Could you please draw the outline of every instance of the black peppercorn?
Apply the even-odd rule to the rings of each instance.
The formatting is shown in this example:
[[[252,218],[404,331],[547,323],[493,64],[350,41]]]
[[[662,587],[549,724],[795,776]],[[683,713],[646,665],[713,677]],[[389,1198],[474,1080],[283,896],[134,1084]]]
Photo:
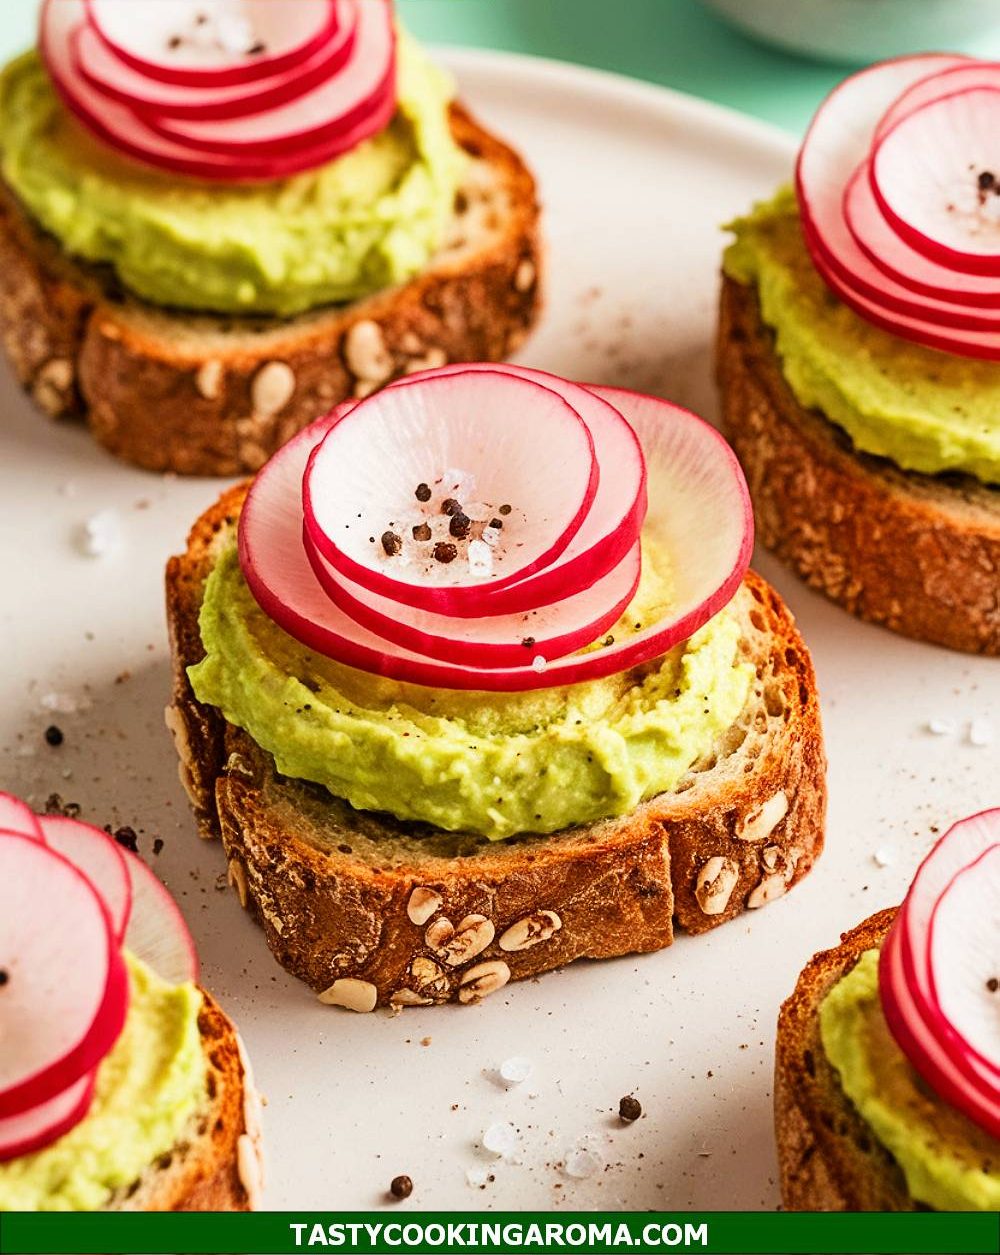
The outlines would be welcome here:
[[[393,556],[401,552],[402,548],[402,540],[398,535],[390,530],[388,530],[382,534],[381,541],[382,546],[385,552],[389,556]]]
[[[64,735],[61,729],[55,725],[51,725],[45,729],[44,737],[47,743],[53,747],[57,747],[63,744],[64,739]]]
[[[449,526],[450,535],[458,539],[466,539],[470,533],[471,527],[471,519],[461,511],[452,515]]]
[[[624,1122],[631,1123],[638,1119],[642,1113],[642,1107],[638,1100],[632,1095],[626,1095],[620,1099],[619,1108],[619,1116]]]
[[[413,526],[412,533],[414,540],[421,541],[429,541],[432,537],[432,532],[430,526],[426,523],[422,523]]]
[[[413,1183],[411,1179],[408,1175],[403,1174],[398,1176],[393,1179],[390,1185],[390,1193],[392,1197],[400,1200],[408,1198],[412,1193],[413,1187]]]
[[[441,512],[446,515],[453,516],[457,515],[463,512],[462,504],[457,499],[451,498],[447,498],[442,503]]]
[[[425,503],[430,500],[431,495],[431,489],[427,483],[422,482],[415,488],[415,496],[418,501]]]
[[[433,552],[433,556],[436,561],[443,563],[451,563],[457,556],[457,546],[448,542],[438,542],[435,546]]]

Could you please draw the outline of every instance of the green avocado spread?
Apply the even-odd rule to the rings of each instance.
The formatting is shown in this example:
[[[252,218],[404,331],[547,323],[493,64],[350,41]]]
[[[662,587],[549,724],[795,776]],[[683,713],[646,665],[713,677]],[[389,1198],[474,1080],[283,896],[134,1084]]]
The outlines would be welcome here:
[[[206,1067],[198,1025],[202,997],[194,985],[169,986],[132,955],[126,954],[131,993],[126,1023],[118,1040],[100,1065],[91,1109],[82,1121],[55,1142],[35,1153],[0,1164],[0,1210],[96,1210],[102,1208],[116,1190],[132,1185],[152,1162],[175,1146],[196,1109],[205,1101]]]
[[[207,582],[199,625],[206,658],[188,671],[198,700],[217,707],[273,756],[281,774],[318,783],[359,809],[500,839],[524,832],[545,833],[631,811],[641,800],[670,789],[739,716],[749,693],[752,668],[739,660],[739,625],[729,612],[720,613],[684,644],[652,663],[605,679],[520,693],[471,693],[411,685],[368,675],[314,654],[288,636],[260,610],[244,582],[234,547],[221,557]],[[631,607],[612,632],[618,640],[650,617],[669,596],[670,579],[662,561],[647,553],[641,583]]]
[[[422,269],[443,238],[465,159],[451,135],[448,112],[451,84],[403,33],[398,40],[398,111],[388,128],[327,165],[279,181],[243,185],[195,180],[155,170],[123,158],[88,134],[61,105],[37,53],[31,51],[9,64],[0,76],[0,173],[32,216],[72,254],[88,261],[109,264],[125,288],[159,305],[237,313],[289,315],[324,304],[352,300],[407,279]]]
[[[839,1074],[842,1088],[879,1140],[898,1162],[913,1198],[938,1210],[1000,1210],[1000,1145],[988,1133],[938,1097],[918,1075],[891,1036],[883,1014],[878,989],[878,950],[865,951],[855,967],[834,986],[820,1007],[820,1025],[824,1052]]]
[[[724,255],[724,272],[738,282],[755,285],[764,322],[774,331],[782,372],[800,404],[817,410],[848,433],[858,450],[889,458],[903,469],[933,474],[948,471],[966,472],[989,484],[1000,484],[1000,367],[996,363],[940,352],[888,334],[859,317],[829,291],[812,264],[802,235],[794,192],[785,188],[772,200],[756,206],[750,215],[729,225],[736,238]]]

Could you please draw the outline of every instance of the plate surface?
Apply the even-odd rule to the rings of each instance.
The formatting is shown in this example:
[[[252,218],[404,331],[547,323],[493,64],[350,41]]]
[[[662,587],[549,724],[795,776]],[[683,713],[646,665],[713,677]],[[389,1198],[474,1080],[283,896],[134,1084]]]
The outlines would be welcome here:
[[[0,784],[42,805],[53,791],[80,804],[87,820],[136,828],[141,850],[175,892],[202,949],[204,980],[240,1025],[266,1096],[270,1208],[368,1208],[384,1204],[390,1179],[405,1172],[414,1180],[413,1207],[446,1208],[773,1208],[778,1203],[771,1119],[774,1016],[808,956],[875,909],[897,901],[936,831],[955,818],[998,802],[997,747],[969,744],[970,720],[1000,720],[1000,664],[914,644],[857,622],[810,592],[764,555],[757,564],[791,602],[816,660],[825,712],[831,793],[827,852],[809,878],[787,898],[702,937],[640,959],[586,964],[502,991],[478,1008],[418,1009],[363,1017],[323,1007],[272,962],[262,937],[224,887],[221,849],[198,842],[161,714],[170,689],[162,600],[162,565],[221,484],[159,479],[125,468],[102,453],[81,430],[48,423],[21,397],[4,366],[0,380],[0,566],[5,578],[0,604]],[[792,151],[789,140],[735,115],[647,86],[554,63],[457,51],[446,54],[472,107],[523,150],[540,178],[551,251],[551,294],[545,321],[522,360],[575,377],[662,393],[712,416],[711,354],[720,224],[789,175]],[[80,526],[103,509],[120,522],[121,546],[102,558],[85,557],[77,547]],[[517,1153],[501,1161],[478,1147],[487,1127],[507,1120],[519,1131]],[[560,1167],[569,1149],[595,1148],[605,1165],[589,1179],[571,1178]],[[530,1080],[508,1091],[496,1069],[513,1056],[532,1061]],[[629,1128],[617,1121],[618,1100],[630,1092],[639,1097],[646,1115]],[[63,728],[65,743],[52,750],[42,736],[51,722]],[[951,720],[955,731],[933,736],[927,720]]]

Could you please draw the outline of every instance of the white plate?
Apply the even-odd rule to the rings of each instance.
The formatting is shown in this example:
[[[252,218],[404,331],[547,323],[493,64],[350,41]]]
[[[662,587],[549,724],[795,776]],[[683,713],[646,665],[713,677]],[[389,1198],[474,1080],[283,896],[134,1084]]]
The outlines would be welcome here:
[[[273,963],[259,932],[217,882],[224,869],[220,848],[198,842],[161,714],[169,689],[161,588],[163,563],[219,489],[214,483],[157,479],[128,469],[103,454],[81,430],[50,424],[31,408],[4,374],[0,396],[0,639],[0,784],[41,803],[56,790],[96,823],[133,824],[148,857],[155,834],[166,842],[154,864],[177,895],[202,949],[205,980],[242,1028],[268,1102],[269,1208],[367,1208],[382,1204],[391,1177],[408,1172],[420,1208],[773,1208],[778,1202],[771,1120],[772,1047],[776,1012],[806,958],[870,912],[897,900],[934,833],[951,819],[997,802],[997,749],[967,745],[968,720],[1000,716],[1000,664],[913,644],[855,621],[811,593],[764,556],[758,564],[793,604],[818,666],[831,762],[828,850],[812,875],[788,899],[656,955],[590,964],[507,989],[480,1006],[358,1016],[324,1007]],[[663,392],[706,413],[713,410],[710,355],[721,223],[788,174],[792,152],[787,139],[729,113],[650,87],[558,64],[464,52],[447,54],[473,107],[523,149],[540,177],[551,247],[551,295],[546,319],[523,360],[572,376]],[[84,558],[73,547],[74,528],[105,507],[120,512],[123,548],[105,559]],[[558,1163],[581,1136],[598,1143],[608,1169],[582,1182],[563,1175]],[[517,1161],[498,1162],[476,1148],[484,1129],[505,1119],[521,1130]],[[532,1079],[509,1092],[495,1080],[496,1066],[514,1055],[533,1060]],[[620,1096],[634,1091],[647,1114],[636,1126],[622,1128],[615,1117]],[[50,714],[43,705],[51,694],[69,695],[86,710]],[[951,718],[957,731],[937,738],[924,729],[928,718]],[[65,744],[54,751],[42,739],[50,721],[65,729]],[[482,1191],[467,1184],[467,1170],[486,1167],[492,1178]],[[875,866],[875,850],[892,857],[889,867]]]

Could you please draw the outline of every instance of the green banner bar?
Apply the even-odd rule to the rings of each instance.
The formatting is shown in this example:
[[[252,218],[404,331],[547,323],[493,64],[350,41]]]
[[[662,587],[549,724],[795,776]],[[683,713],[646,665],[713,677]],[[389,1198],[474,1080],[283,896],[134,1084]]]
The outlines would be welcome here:
[[[705,1252],[722,1255],[995,1255],[1000,1251],[1000,1217],[993,1214],[947,1213],[866,1214],[708,1213],[421,1213],[403,1211],[378,1213],[136,1214],[119,1213],[55,1214],[10,1213],[0,1217],[0,1255],[267,1255],[335,1249],[348,1255],[405,1252],[666,1252]]]

